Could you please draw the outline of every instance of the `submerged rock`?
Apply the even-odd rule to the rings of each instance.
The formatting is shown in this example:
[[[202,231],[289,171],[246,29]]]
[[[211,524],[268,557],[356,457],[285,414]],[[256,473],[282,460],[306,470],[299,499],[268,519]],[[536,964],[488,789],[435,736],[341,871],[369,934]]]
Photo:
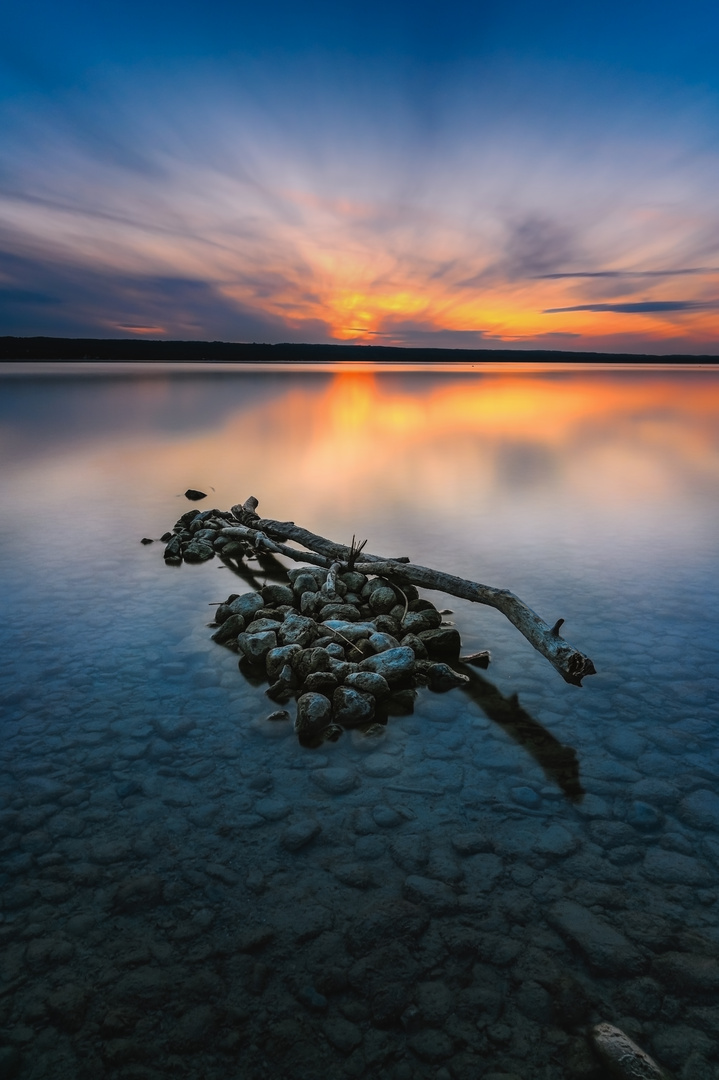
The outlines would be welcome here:
[[[608,1023],[599,1023],[590,1030],[590,1039],[597,1054],[612,1076],[620,1080],[670,1080],[670,1075],[620,1029]]]
[[[297,717],[295,721],[295,731],[299,734],[308,734],[318,732],[330,722],[332,710],[332,705],[329,699],[323,695],[315,692],[300,695],[297,704]]]

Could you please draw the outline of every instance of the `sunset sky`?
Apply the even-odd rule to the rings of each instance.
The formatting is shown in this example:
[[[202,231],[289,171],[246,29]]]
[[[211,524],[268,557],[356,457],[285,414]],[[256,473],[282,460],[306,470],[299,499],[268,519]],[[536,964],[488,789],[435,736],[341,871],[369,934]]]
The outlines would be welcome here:
[[[0,36],[0,334],[369,343],[392,345],[719,354],[719,8],[709,0],[539,4],[532,0],[495,3],[308,0],[267,4],[62,0],[22,0],[3,14]]]

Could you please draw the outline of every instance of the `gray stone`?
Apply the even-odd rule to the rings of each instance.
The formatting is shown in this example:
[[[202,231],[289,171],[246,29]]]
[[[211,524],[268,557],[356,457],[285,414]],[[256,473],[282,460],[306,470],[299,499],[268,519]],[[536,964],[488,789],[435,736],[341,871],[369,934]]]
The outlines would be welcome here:
[[[309,674],[320,671],[331,671],[331,657],[324,648],[317,647],[305,649],[293,655],[292,666],[300,683],[303,683]]]
[[[377,614],[390,612],[397,602],[397,598],[393,589],[385,585],[381,585],[373,590],[367,600],[372,611]]]
[[[570,900],[561,900],[551,906],[548,913],[549,922],[565,937],[569,938],[583,953],[591,966],[599,972],[606,974],[638,974],[645,965],[641,953],[620,933],[590,910]]]
[[[332,700],[334,720],[345,727],[356,726],[371,722],[374,717],[375,709],[375,699],[371,694],[367,694],[348,686],[340,686],[334,692]]]
[[[656,808],[645,802],[640,800],[635,800],[629,806],[626,819],[628,824],[638,829],[645,830],[650,830],[658,828],[664,820],[663,816]]]
[[[678,808],[680,817],[688,824],[694,828],[719,831],[719,795],[715,792],[704,788],[691,793],[681,800]]]
[[[328,725],[331,719],[332,707],[330,700],[323,695],[316,693],[308,693],[300,696],[297,702],[297,715],[294,726],[296,734],[309,734],[318,732]]]
[[[312,573],[303,568],[299,568],[298,570],[290,571],[288,575],[292,581],[293,592],[299,595],[306,592],[317,593],[321,586]]]
[[[399,641],[389,633],[375,632],[370,634],[369,638],[369,642],[375,654],[381,653],[393,648],[399,648]]]
[[[285,849],[292,852],[297,851],[309,844],[322,830],[322,826],[315,819],[308,819],[291,824],[281,835],[280,842]]]
[[[390,692],[390,688],[386,679],[381,675],[375,672],[367,671],[358,671],[347,675],[345,679],[345,685],[352,688],[360,691],[366,694],[370,694],[379,699],[387,696]]]
[[[212,640],[219,644],[225,644],[236,639],[237,635],[244,631],[246,621],[243,615],[237,614],[233,614],[223,621],[220,627],[212,636]]]
[[[533,848],[539,853],[556,856],[565,856],[571,853],[578,845],[577,839],[565,828],[559,824],[552,824],[542,831]]]
[[[279,631],[279,637],[281,644],[299,644],[304,648],[308,647],[318,634],[317,626],[313,619],[300,615],[287,615]]]
[[[461,649],[461,638],[459,632],[453,627],[438,627],[433,629],[421,631],[418,636],[425,646],[429,657],[458,659]]]
[[[492,852],[492,845],[490,839],[485,833],[477,832],[465,833],[454,834],[451,838],[452,845],[459,854],[464,856],[471,855],[481,852]]]
[[[269,606],[294,605],[295,601],[295,594],[291,588],[280,583],[273,583],[265,586],[260,590],[262,598],[265,604]]]
[[[407,900],[426,905],[435,914],[444,914],[456,911],[460,905],[456,894],[451,888],[442,882],[417,875],[410,875],[405,880],[403,887],[403,894]]]
[[[255,612],[264,606],[264,600],[259,592],[253,592],[240,595],[229,605],[230,610],[232,614],[240,614],[248,621],[252,619]]]
[[[692,857],[672,851],[652,848],[646,852],[643,865],[644,873],[652,880],[667,884],[705,885],[710,883],[714,880],[714,876],[705,865]]]
[[[414,674],[415,657],[411,648],[401,646],[365,659],[360,663],[360,670],[374,672],[383,676],[390,685],[410,678]]]
[[[420,638],[415,634],[405,634],[401,639],[400,645],[411,648],[417,659],[427,659],[428,655],[426,647]]]
[[[457,672],[448,664],[439,662],[432,663],[420,662],[422,666],[418,666],[419,670],[423,671],[426,675],[430,689],[436,692],[445,692],[460,686],[466,686],[470,681],[468,676]]]
[[[686,992],[716,993],[719,989],[719,964],[715,957],[703,955],[670,951],[654,960],[653,969],[655,975],[671,989],[675,991]]]
[[[364,956],[381,945],[398,942],[411,945],[426,929],[429,921],[429,916],[424,908],[402,899],[389,898],[379,901],[359,913],[350,924],[347,933],[347,940],[350,951],[355,955]]]
[[[434,1063],[446,1060],[453,1054],[454,1048],[452,1040],[442,1030],[426,1028],[410,1036],[408,1041],[411,1049],[421,1060]]]
[[[247,624],[245,630],[246,634],[256,634],[268,631],[277,632],[282,624],[281,620],[275,618],[261,617],[257,617]]]
[[[347,642],[354,643],[363,639],[367,639],[374,629],[371,624],[361,623],[358,624],[344,620],[331,619],[325,620],[322,624],[322,630],[326,632],[332,632],[338,634],[338,639],[343,645]]]
[[[330,671],[323,670],[312,672],[305,679],[303,685],[303,693],[316,692],[329,697],[333,694],[337,687],[338,683],[337,677]]]
[[[402,620],[401,625],[401,630],[406,634],[419,635],[421,632],[432,629],[436,624],[428,611],[420,612],[416,612],[408,611]]]
[[[258,633],[250,633],[246,631],[237,636],[238,647],[248,661],[253,664],[264,665],[269,652],[277,647],[277,637],[275,632],[269,630]]]
[[[330,603],[320,607],[319,616],[320,620],[323,624],[328,620],[336,621],[337,620],[353,622],[359,622],[361,618],[359,609],[353,605],[345,603]]]
[[[364,772],[369,776],[377,778],[387,778],[398,775],[401,770],[401,766],[397,762],[395,758],[389,755],[380,753],[375,753],[368,758],[364,763]]]
[[[185,548],[182,555],[187,563],[197,563],[209,560],[214,556],[214,547],[210,541],[201,539],[193,539]]]
[[[275,680],[279,677],[280,673],[286,664],[291,664],[294,656],[302,651],[301,646],[295,644],[278,647],[270,650],[267,655],[265,663],[268,676],[271,681]]]
[[[388,829],[394,828],[403,823],[404,819],[397,811],[390,807],[385,805],[378,805],[372,809],[372,817],[374,821],[379,827]]]
[[[357,776],[353,769],[338,767],[330,767],[314,770],[311,775],[312,781],[323,790],[331,794],[341,794],[352,790],[357,784]]]
[[[621,1030],[608,1023],[601,1023],[590,1029],[590,1039],[599,1058],[617,1080],[670,1080],[668,1074],[644,1051]]]
[[[325,1022],[323,1030],[328,1041],[337,1049],[346,1055],[362,1043],[362,1031],[353,1023],[341,1017],[332,1017]]]

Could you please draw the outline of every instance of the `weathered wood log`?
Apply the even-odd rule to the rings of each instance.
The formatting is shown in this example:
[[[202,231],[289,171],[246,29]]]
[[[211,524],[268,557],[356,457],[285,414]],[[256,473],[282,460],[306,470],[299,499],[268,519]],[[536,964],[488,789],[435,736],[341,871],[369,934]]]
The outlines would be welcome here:
[[[596,673],[594,662],[563,639],[558,632],[564,620],[558,620],[552,627],[509,590],[484,585],[410,562],[408,557],[388,558],[363,552],[353,566],[357,572],[385,577],[400,586],[405,582],[429,590],[439,591],[491,607],[501,612],[570,684],[581,686],[583,677]],[[223,528],[222,535],[247,542],[258,552],[266,551],[282,555],[294,561],[307,563],[329,569],[337,561],[346,564],[356,549],[330,540],[289,522],[260,518],[256,512],[257,500],[252,497],[243,504],[231,508],[239,524]],[[286,544],[287,540],[302,544],[305,549],[301,551]]]

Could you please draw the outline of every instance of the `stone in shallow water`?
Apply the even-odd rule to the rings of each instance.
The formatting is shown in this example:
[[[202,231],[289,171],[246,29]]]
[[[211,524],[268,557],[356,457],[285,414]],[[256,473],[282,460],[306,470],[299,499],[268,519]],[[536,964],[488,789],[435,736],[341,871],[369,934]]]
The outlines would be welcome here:
[[[264,602],[260,593],[256,592],[239,595],[229,606],[230,610],[232,614],[240,614],[248,621],[252,619],[255,612],[264,606]]]
[[[563,936],[569,938],[583,953],[592,967],[604,974],[637,974],[644,965],[642,954],[619,932],[588,909],[570,900],[563,900],[551,905],[548,914],[548,920]]]
[[[659,849],[650,849],[645,856],[643,866],[644,873],[652,880],[667,884],[706,885],[714,881],[714,876],[708,868],[693,857],[681,854],[677,852]]]
[[[401,767],[394,758],[386,754],[376,753],[368,758],[364,763],[363,768],[365,773],[370,776],[377,778],[386,778],[398,775],[401,771]]]
[[[355,726],[371,722],[374,717],[375,709],[375,699],[371,694],[367,694],[348,686],[340,686],[333,693],[333,711],[336,722],[346,727]]]
[[[424,904],[435,914],[444,914],[456,911],[459,905],[458,897],[449,886],[439,881],[417,875],[410,875],[405,880],[403,887],[403,893],[408,900]]]
[[[297,703],[297,715],[294,726],[297,734],[309,734],[317,732],[328,725],[331,718],[332,706],[330,700],[322,694],[312,692],[300,696]]]
[[[272,629],[257,633],[250,633],[246,631],[238,635],[237,640],[238,647],[244,656],[250,663],[258,665],[265,663],[268,653],[277,647],[277,635]]]
[[[686,823],[695,828],[719,830],[719,794],[704,788],[693,792],[681,800],[679,804],[679,815]]]
[[[316,770],[311,775],[312,781],[323,790],[331,794],[341,794],[352,790],[357,784],[357,775],[353,769],[338,767],[330,767]]]
[[[677,952],[667,952],[653,962],[653,971],[672,991],[688,993],[697,992],[702,993],[719,991],[719,966],[716,957]]]
[[[590,1029],[590,1039],[598,1055],[611,1074],[619,1080],[670,1080],[669,1075],[645,1052],[622,1031],[608,1023],[601,1023]]]
[[[291,824],[282,834],[281,839],[281,843],[284,848],[289,851],[297,851],[309,844],[322,830],[320,823],[313,819],[307,819]]]

